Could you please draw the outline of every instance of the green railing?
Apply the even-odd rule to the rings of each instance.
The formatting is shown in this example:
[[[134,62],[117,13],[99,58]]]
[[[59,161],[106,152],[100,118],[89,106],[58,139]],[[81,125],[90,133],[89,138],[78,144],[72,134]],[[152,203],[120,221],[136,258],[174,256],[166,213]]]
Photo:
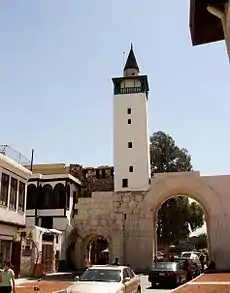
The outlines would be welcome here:
[[[126,94],[139,93],[143,92],[142,88],[140,87],[128,87],[124,88],[120,88],[120,94]]]

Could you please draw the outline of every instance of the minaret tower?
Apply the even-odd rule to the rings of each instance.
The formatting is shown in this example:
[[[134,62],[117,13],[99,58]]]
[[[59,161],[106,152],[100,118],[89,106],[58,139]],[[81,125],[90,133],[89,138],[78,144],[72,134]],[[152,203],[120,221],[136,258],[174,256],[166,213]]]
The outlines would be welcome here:
[[[119,77],[113,78],[114,90],[113,102],[114,128],[114,169],[115,191],[127,191],[131,190],[138,191],[146,190],[149,188],[150,170],[149,138],[148,125],[148,116],[147,112],[148,96],[149,87],[148,82],[147,75],[139,75],[139,68],[133,50],[132,44],[123,72],[123,77]]]

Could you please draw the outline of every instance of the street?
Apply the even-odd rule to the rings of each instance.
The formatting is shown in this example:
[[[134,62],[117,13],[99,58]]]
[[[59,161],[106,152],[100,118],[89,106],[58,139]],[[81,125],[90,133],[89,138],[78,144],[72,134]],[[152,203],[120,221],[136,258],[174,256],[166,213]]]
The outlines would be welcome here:
[[[148,281],[148,276],[141,276],[142,289],[142,293],[167,293],[171,292],[171,289],[162,289],[164,288],[157,289],[153,289],[152,290],[151,285]]]

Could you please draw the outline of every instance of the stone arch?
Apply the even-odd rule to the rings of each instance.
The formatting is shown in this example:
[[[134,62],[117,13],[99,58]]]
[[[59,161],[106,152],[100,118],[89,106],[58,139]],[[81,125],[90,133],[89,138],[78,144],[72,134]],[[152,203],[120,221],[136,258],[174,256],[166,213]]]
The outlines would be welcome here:
[[[164,175],[156,176],[156,178],[152,180],[151,188],[144,201],[144,209],[148,212],[152,212],[153,222],[153,230],[155,229],[156,223],[156,219],[157,211],[162,204],[162,203],[175,196],[182,195],[187,196],[193,199],[199,203],[204,210],[206,218],[207,229],[209,241],[210,257],[213,258],[213,243],[215,242],[213,228],[213,220],[218,213],[223,210],[222,202],[218,195],[213,188],[206,183],[196,172],[187,172],[185,173]],[[156,236],[154,231],[155,238],[154,240],[155,242]],[[155,250],[154,246],[152,250]]]
[[[81,250],[83,254],[83,260],[84,262],[84,257],[86,254],[88,250],[88,247],[90,244],[91,243],[98,239],[102,238],[107,242],[110,253],[111,255],[112,242],[111,237],[107,235],[106,238],[104,235],[98,234],[91,234],[84,238],[84,240],[82,242],[82,246]]]
[[[110,253],[109,254],[109,260],[111,261],[113,258],[112,243],[112,239],[110,235],[110,232],[103,228],[99,227],[96,229],[88,229],[84,231],[82,231],[76,241],[75,248],[75,258],[74,260],[76,268],[80,269],[84,268],[84,256],[86,255],[87,251],[87,247],[92,240],[101,237],[103,237],[108,243]]]
[[[64,207],[66,202],[66,189],[64,184],[63,183],[59,183],[55,185],[53,191],[53,202],[56,209],[60,209]]]
[[[36,208],[36,204],[37,190],[37,186],[34,184],[28,184],[27,191],[27,196],[26,209],[34,209]]]
[[[42,207],[47,209],[52,208],[53,198],[53,187],[49,184],[45,184],[42,188],[43,192],[43,196],[41,204],[42,204]]]

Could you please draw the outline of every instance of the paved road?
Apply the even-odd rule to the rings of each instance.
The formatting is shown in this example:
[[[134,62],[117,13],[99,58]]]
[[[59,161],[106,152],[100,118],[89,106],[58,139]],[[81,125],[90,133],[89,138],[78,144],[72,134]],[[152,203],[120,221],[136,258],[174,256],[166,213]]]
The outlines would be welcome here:
[[[156,289],[152,289],[150,283],[148,281],[148,276],[141,276],[142,289],[142,293],[167,293],[171,292],[171,289],[162,289],[164,288]]]

